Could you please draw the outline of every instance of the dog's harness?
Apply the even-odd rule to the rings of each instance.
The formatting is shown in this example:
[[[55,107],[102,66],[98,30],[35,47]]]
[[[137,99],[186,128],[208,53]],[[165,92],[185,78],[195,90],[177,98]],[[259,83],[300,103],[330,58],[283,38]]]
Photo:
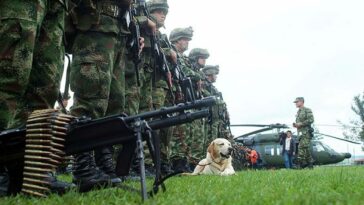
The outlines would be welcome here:
[[[219,166],[219,163],[215,162],[213,157],[211,156],[212,161],[214,162],[215,164],[213,164],[212,162],[206,164],[200,165],[202,164],[198,164],[198,166],[201,166],[205,168],[205,167],[209,165],[212,166],[217,169],[221,172],[223,172],[226,168],[226,167],[223,169],[222,169],[219,167],[215,165],[216,164],[218,164]],[[212,169],[211,171],[213,171]]]

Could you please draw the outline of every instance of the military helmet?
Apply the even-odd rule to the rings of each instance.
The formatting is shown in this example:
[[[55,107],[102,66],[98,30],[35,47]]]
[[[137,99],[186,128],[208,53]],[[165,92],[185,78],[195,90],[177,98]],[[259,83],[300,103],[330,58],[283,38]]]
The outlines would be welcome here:
[[[175,42],[179,40],[181,38],[186,38],[190,40],[191,40],[193,35],[193,31],[192,27],[188,27],[186,28],[176,28],[172,30],[170,34],[169,39],[171,42]]]
[[[304,98],[302,97],[297,97],[294,102],[295,103],[299,101],[300,101],[304,102]]]
[[[216,74],[215,75],[219,74],[219,65],[214,65],[216,66],[210,65],[206,65],[202,70],[205,75],[212,75]]]
[[[191,50],[189,54],[189,58],[192,59],[202,58],[206,59],[209,58],[209,53],[207,49],[197,48],[195,48]]]
[[[167,1],[168,0],[151,0],[147,2],[147,7],[150,13],[152,13],[154,11],[159,9],[164,11],[166,15],[168,12],[169,7]]]

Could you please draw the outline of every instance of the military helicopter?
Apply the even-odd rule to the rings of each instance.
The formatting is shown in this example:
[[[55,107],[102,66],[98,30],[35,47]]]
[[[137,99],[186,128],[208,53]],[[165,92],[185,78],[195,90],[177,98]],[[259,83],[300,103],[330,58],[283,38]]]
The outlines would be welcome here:
[[[279,168],[284,167],[284,163],[282,155],[281,156],[282,147],[279,142],[279,135],[282,129],[288,129],[289,127],[284,124],[272,124],[268,125],[252,124],[239,124],[237,125],[231,125],[231,127],[262,127],[262,128],[239,136],[233,139],[237,142],[241,143],[247,147],[255,150],[259,153],[258,167],[271,168]],[[314,161],[314,165],[324,165],[337,163],[342,161],[345,159],[351,158],[351,153],[339,153],[318,139],[322,136],[357,144],[361,143],[345,139],[339,138],[334,136],[315,132],[314,137],[311,144],[311,151]],[[297,135],[293,135],[293,139],[298,143]],[[264,132],[272,130],[274,132],[268,133],[264,133]]]

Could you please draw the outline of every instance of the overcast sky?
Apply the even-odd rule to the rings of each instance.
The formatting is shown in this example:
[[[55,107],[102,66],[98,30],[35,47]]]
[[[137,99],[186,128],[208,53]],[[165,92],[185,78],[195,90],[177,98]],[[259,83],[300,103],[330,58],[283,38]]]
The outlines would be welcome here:
[[[292,102],[296,96],[303,96],[306,100],[306,106],[313,110],[316,124],[321,132],[341,137],[342,130],[338,127],[324,126],[319,125],[337,125],[338,120],[345,122],[355,118],[350,108],[354,96],[364,92],[364,63],[364,0],[358,0],[210,0],[168,0],[170,7],[164,32],[168,35],[173,28],[192,26],[194,30],[194,35],[190,45],[190,49],[197,47],[208,49],[211,55],[206,63],[220,66],[220,73],[216,86],[222,91],[230,113],[232,124],[241,123],[285,123],[289,125],[294,121],[297,110]],[[326,139],[329,144],[340,151],[354,150],[352,147],[337,141]],[[247,130],[233,129],[235,137]],[[360,148],[355,147],[357,154]]]
[[[350,108],[354,96],[364,92],[364,63],[364,0],[285,0],[225,0],[169,0],[170,9],[167,17],[165,33],[169,34],[173,28],[192,26],[194,30],[194,35],[190,45],[190,49],[197,47],[207,48],[211,54],[207,64],[219,64],[221,69],[217,84],[218,89],[222,91],[230,113],[232,123],[285,123],[290,125],[294,121],[297,110],[292,102],[298,95],[306,98],[306,106],[313,110],[317,126],[321,132],[335,135],[341,137],[342,130],[338,127],[324,126],[319,125],[337,125],[338,120],[345,122],[355,118]],[[343,147],[342,143],[336,141],[328,140],[332,144]],[[234,134],[239,135],[244,130],[238,129],[233,129]]]

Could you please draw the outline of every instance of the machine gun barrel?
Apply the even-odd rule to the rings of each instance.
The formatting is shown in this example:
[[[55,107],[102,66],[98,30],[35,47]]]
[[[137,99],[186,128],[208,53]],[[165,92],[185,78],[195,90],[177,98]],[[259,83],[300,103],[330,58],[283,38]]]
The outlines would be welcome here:
[[[139,120],[146,120],[153,119],[147,122],[151,129],[158,129],[170,126],[186,123],[200,118],[207,117],[209,113],[205,110],[189,113],[185,113],[185,111],[196,109],[206,108],[215,104],[217,98],[211,97],[193,102],[182,103],[174,106],[163,108],[159,110],[147,112],[132,116],[118,115],[92,120],[90,119],[85,120],[77,119],[70,123],[68,128],[67,135],[65,138],[65,154],[73,154],[108,145],[118,144],[124,141],[130,140],[134,138],[133,123]],[[26,128],[18,128],[20,129],[7,130],[0,132],[0,165],[5,164],[11,161],[22,159],[24,155]]]

